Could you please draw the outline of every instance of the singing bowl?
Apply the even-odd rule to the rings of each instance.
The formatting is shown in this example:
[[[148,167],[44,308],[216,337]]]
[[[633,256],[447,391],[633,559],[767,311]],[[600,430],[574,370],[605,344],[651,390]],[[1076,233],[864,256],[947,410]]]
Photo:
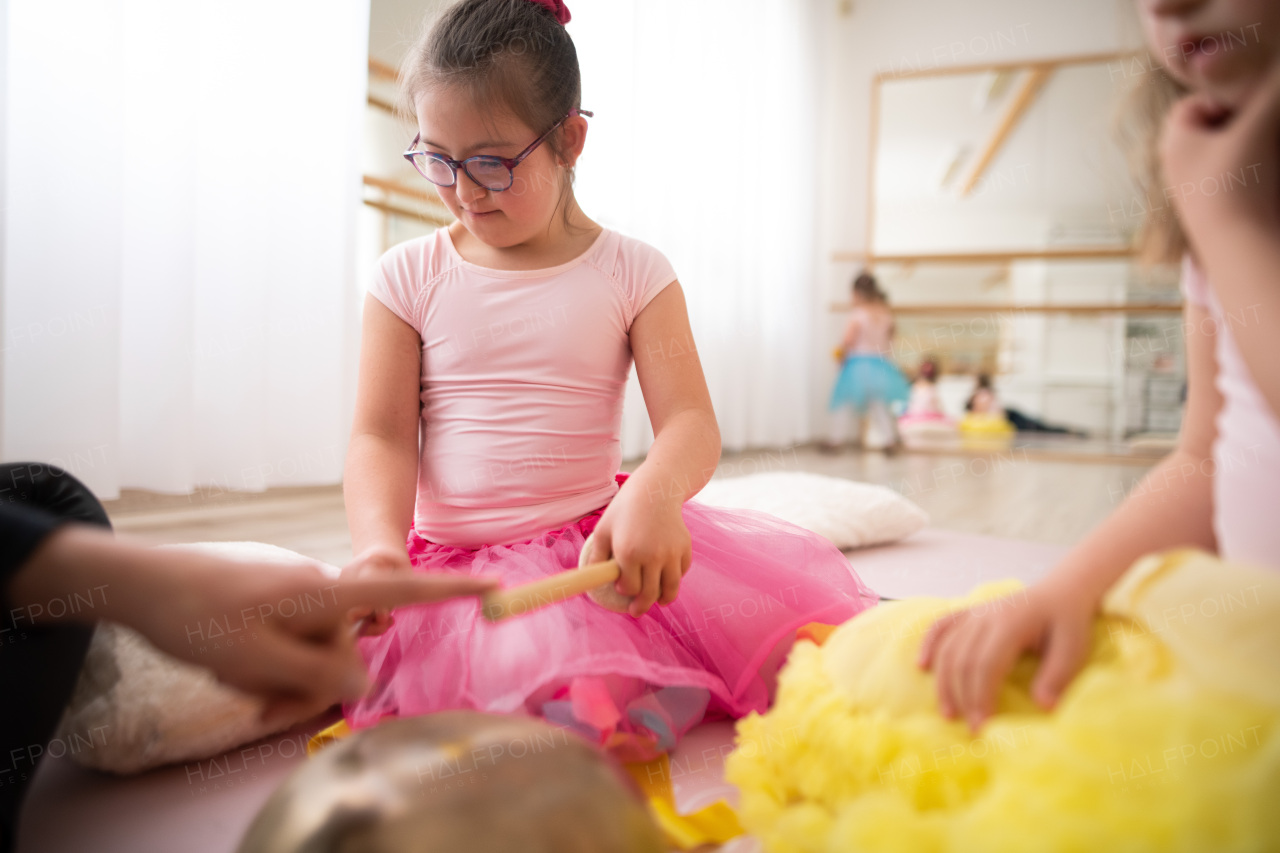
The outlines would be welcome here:
[[[664,850],[660,834],[630,777],[602,751],[572,733],[532,718],[454,711],[385,722],[328,746],[289,776],[259,812],[239,846],[239,853],[472,853],[588,853],[648,853]]]

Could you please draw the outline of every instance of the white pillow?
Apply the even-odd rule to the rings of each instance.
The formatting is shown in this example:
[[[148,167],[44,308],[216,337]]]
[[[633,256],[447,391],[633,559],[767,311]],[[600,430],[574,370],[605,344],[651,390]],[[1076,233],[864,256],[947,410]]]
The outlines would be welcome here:
[[[762,511],[823,536],[843,550],[897,541],[918,531],[928,524],[928,515],[915,503],[887,487],[803,472],[772,472],[732,478],[713,479],[694,499],[713,506]]]
[[[139,633],[118,624],[103,622],[96,629],[71,700],[56,737],[62,740],[72,758],[82,765],[121,774],[136,773],[162,765],[206,758],[292,727],[302,719],[287,718],[269,726],[259,720],[263,701],[218,682],[209,670],[162,653]],[[326,574],[336,578],[339,569],[275,546],[250,541],[167,546],[231,559],[269,564],[313,563]]]

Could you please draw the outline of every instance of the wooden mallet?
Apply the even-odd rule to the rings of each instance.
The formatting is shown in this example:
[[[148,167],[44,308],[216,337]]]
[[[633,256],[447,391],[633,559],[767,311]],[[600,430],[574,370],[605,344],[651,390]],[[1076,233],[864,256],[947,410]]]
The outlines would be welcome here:
[[[603,585],[616,582],[621,573],[616,558],[563,572],[511,588],[495,590],[484,594],[481,599],[482,612],[485,619],[491,622],[497,622],[513,616],[517,616],[589,591]]]

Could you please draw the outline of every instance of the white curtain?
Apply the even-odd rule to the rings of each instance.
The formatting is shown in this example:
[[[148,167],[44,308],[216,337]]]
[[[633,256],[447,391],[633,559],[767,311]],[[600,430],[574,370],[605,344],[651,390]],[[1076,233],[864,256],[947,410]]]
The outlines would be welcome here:
[[[570,25],[582,66],[584,107],[596,111],[578,173],[578,196],[586,212],[604,223],[655,245],[672,260],[687,296],[691,320],[727,449],[786,445],[810,438],[809,344],[815,319],[816,100],[818,83],[816,26],[808,0],[576,0]],[[624,456],[642,454],[652,439],[633,374],[624,426]]]
[[[349,426],[360,293],[354,282],[354,227],[360,192],[358,159],[367,77],[368,0],[21,0],[8,5],[5,38],[3,284],[0,460],[31,459],[61,463],[106,498],[129,486],[183,494],[198,485],[238,490],[339,481]]]

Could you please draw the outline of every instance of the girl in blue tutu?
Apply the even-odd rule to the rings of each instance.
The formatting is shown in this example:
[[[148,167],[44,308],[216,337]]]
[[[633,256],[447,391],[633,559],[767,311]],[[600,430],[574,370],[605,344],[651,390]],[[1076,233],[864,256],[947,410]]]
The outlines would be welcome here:
[[[852,286],[853,309],[836,355],[843,365],[831,395],[830,407],[832,415],[831,447],[838,448],[843,444],[851,423],[857,427],[864,449],[893,449],[899,444],[896,416],[909,399],[910,388],[906,378],[890,359],[894,322],[886,295],[873,276],[864,271],[857,276]]]

